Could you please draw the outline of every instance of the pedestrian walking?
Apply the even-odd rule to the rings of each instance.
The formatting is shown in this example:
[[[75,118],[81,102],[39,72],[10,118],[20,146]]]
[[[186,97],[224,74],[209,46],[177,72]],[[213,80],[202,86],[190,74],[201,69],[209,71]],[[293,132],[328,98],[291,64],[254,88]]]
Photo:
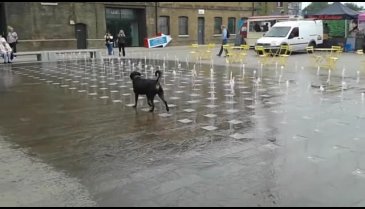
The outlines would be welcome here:
[[[228,40],[227,35],[227,30],[225,26],[223,25],[221,26],[222,32],[222,43],[219,53],[218,52],[217,56],[221,56],[221,55],[223,51],[223,45],[226,45]],[[228,54],[228,50],[226,48],[225,50],[225,56],[229,55]]]

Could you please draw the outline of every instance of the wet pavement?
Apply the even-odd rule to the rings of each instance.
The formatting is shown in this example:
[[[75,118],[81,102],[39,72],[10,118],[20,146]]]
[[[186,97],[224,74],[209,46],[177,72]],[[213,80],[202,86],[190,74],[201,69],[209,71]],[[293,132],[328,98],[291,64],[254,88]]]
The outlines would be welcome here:
[[[292,55],[287,66],[261,66],[252,54],[245,64],[226,65],[223,58],[217,58],[213,61],[194,61],[184,49],[165,53],[156,48],[156,53],[136,51],[123,60],[113,57],[100,61],[86,59],[66,60],[55,63],[22,63],[0,66],[0,183],[0,206],[236,206],[365,206],[365,164],[363,160],[365,156],[365,83],[364,70],[360,68],[361,58],[354,54],[344,54],[336,70],[329,72],[312,66],[306,54]],[[167,113],[159,99],[155,98],[155,113],[150,113],[144,96],[140,97],[137,109],[132,108],[134,97],[129,75],[132,70],[138,70],[146,77],[152,78],[156,69],[163,71],[162,85],[171,111]]]

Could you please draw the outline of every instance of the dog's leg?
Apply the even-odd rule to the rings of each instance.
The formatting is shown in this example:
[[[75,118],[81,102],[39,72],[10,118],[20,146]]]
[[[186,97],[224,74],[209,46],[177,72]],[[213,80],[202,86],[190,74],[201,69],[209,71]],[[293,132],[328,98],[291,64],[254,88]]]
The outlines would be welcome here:
[[[132,107],[136,108],[137,107],[138,97],[139,96],[138,93],[135,93],[135,105]]]
[[[151,109],[148,111],[153,112],[154,110],[154,96],[150,95],[147,96],[146,94],[148,100],[149,102],[147,103],[150,103]]]
[[[152,107],[152,104],[149,98],[147,98],[147,102],[150,107]]]
[[[153,100],[151,100],[151,107],[150,112],[153,112],[154,110],[154,106],[155,108]]]
[[[164,102],[167,112],[169,112],[169,108],[166,101],[165,101],[163,92],[159,92],[158,95],[163,102]]]

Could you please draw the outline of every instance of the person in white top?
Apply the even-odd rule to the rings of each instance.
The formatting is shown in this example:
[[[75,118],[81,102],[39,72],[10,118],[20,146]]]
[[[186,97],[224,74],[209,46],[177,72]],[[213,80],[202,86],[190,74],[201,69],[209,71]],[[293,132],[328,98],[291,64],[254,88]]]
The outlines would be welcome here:
[[[16,32],[15,32],[13,27],[9,26],[8,27],[8,32],[9,30],[7,37],[7,41],[11,48],[12,48],[14,54],[15,53],[17,52],[16,47],[16,46],[18,42],[18,36]]]
[[[105,45],[106,45],[108,51],[108,55],[112,55],[114,51],[113,50],[113,36],[108,32],[107,32],[104,37],[105,41]]]
[[[13,53],[12,49],[5,39],[6,38],[1,37],[0,40],[0,56],[4,58],[4,63],[11,63],[13,57]]]

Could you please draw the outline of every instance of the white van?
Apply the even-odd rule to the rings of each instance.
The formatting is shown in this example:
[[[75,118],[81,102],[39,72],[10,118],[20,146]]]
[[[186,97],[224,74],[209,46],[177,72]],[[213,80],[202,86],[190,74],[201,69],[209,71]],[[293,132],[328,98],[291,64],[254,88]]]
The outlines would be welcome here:
[[[296,21],[292,21],[278,22],[262,37],[256,41],[256,45],[263,46],[268,49],[274,49],[280,47],[280,45],[290,45],[292,51],[298,51],[305,50],[307,46],[316,46],[323,43],[323,24],[322,20],[300,20]]]
[[[247,21],[245,21],[245,26],[247,29],[247,35],[244,37],[247,44],[248,45],[254,47],[256,43],[256,41],[264,35],[275,23],[285,21],[299,20],[303,20],[304,18],[303,16],[289,15],[271,15],[267,16],[254,16],[248,17]],[[263,27],[264,25],[268,25],[267,29]],[[258,31],[256,25],[260,26]]]

